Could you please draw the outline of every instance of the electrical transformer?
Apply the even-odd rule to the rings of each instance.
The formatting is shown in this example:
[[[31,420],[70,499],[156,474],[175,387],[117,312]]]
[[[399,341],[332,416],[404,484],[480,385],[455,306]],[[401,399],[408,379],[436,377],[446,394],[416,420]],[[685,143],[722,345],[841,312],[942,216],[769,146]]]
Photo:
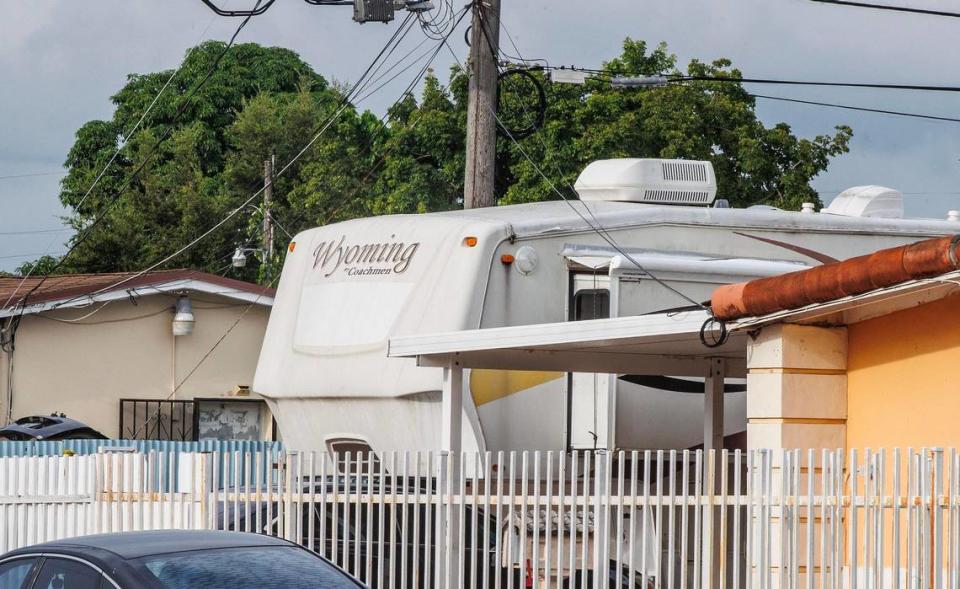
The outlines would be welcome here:
[[[359,23],[372,22],[381,22],[386,23],[394,20],[395,6],[395,0],[354,0],[354,13],[353,20]]]

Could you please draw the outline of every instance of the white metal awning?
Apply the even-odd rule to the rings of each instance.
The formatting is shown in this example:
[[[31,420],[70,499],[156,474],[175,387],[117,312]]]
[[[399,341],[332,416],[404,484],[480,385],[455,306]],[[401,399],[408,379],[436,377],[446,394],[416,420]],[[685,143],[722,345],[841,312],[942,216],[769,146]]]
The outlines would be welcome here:
[[[463,368],[490,368],[510,370],[556,371],[685,376],[705,376],[710,372],[711,359],[724,358],[728,377],[743,377],[746,373],[745,349],[747,336],[741,332],[731,333],[727,342],[719,348],[707,348],[700,340],[700,329],[709,318],[705,310],[676,313],[471,330],[393,338],[389,342],[388,355],[392,357],[415,357],[421,366],[449,366],[453,361]]]
[[[393,357],[416,358],[420,366],[443,367],[441,449],[459,453],[461,436],[461,415],[463,399],[463,370],[469,368],[705,377],[704,438],[706,448],[722,448],[723,430],[723,382],[725,377],[744,377],[746,372],[746,333],[733,332],[722,346],[710,348],[701,341],[701,330],[710,317],[705,311],[697,311],[484,329],[391,338],[388,345],[388,356]]]

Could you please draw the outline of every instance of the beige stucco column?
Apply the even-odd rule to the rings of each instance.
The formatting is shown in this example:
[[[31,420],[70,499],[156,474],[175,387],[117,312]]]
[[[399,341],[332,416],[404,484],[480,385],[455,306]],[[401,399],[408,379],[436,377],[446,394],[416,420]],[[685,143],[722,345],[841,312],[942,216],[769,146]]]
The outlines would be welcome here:
[[[831,449],[845,448],[847,407],[846,396],[847,332],[845,327],[821,327],[786,324],[780,324],[764,328],[747,347],[747,389],[748,447],[752,449]]]
[[[780,324],[766,327],[748,344],[747,355],[748,376],[747,389],[748,448],[770,450],[772,496],[779,495],[782,483],[784,450],[799,450],[799,493],[807,493],[807,475],[810,467],[819,468],[820,464],[808,465],[808,449],[814,449],[818,460],[822,450],[845,449],[847,408],[847,328]],[[792,512],[783,513],[777,506],[770,510],[770,542],[769,559],[757,560],[750,564],[754,572],[764,574],[764,568],[774,586],[782,586],[779,577],[781,561],[789,551],[781,553],[780,528],[782,515],[792,516]],[[815,552],[808,561],[805,543],[801,543],[795,556],[800,564],[800,586],[805,586],[809,569],[818,575],[823,565]],[[820,526],[819,514],[800,509],[798,535],[805,538],[809,524]]]

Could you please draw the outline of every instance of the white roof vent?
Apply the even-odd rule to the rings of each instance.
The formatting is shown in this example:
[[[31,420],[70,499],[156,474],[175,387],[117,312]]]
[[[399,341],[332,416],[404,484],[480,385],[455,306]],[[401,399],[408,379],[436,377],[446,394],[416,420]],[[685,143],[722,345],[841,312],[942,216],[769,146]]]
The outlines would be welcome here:
[[[711,163],[707,161],[652,159],[612,159],[593,162],[586,167],[574,186],[582,200],[622,201],[654,204],[699,205],[708,206],[715,200],[717,190],[715,174]]]
[[[848,189],[839,194],[827,207],[820,209],[822,213],[854,217],[897,218],[903,218],[904,214],[903,195],[898,191],[887,187],[870,185],[854,187]]]

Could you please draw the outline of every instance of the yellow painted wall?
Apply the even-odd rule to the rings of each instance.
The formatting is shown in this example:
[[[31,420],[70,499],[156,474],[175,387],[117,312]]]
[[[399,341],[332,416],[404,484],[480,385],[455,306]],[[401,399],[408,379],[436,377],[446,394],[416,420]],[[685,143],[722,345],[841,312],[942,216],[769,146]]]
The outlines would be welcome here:
[[[848,326],[849,327],[847,448],[940,447],[960,447],[960,376],[960,295]]]

